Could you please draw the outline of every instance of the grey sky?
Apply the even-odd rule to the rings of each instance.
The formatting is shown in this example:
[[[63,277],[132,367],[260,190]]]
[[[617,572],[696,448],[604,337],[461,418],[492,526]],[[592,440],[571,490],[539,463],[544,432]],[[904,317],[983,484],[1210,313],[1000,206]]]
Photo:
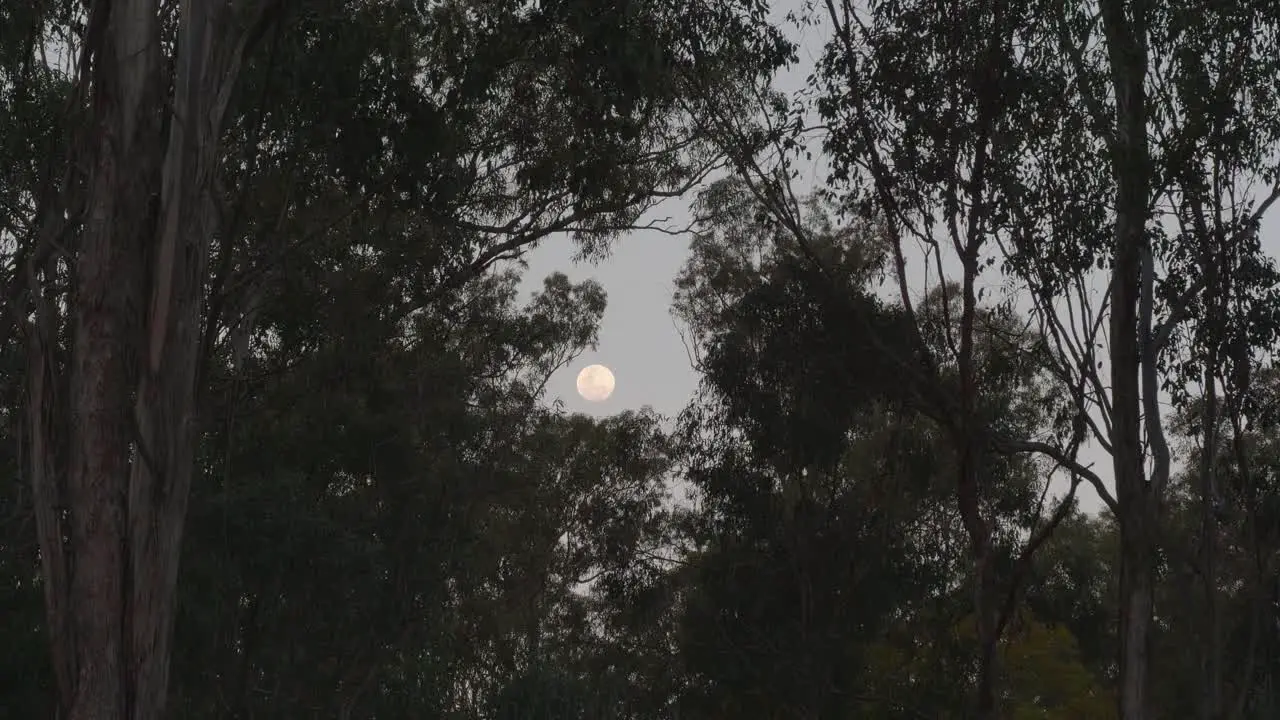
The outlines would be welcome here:
[[[524,293],[535,292],[549,273],[563,271],[573,282],[594,277],[608,293],[608,307],[601,325],[599,351],[585,355],[554,376],[548,384],[549,400],[561,399],[571,411],[601,416],[649,405],[662,414],[673,418],[692,398],[699,381],[670,312],[675,276],[689,255],[689,239],[651,230],[634,232],[617,242],[610,257],[597,265],[573,262],[574,246],[568,237],[557,237],[546,242],[526,256],[530,266],[524,278]],[[791,95],[803,87],[824,41],[821,28],[794,29],[792,36],[800,45],[800,64],[781,73],[775,80],[775,86]],[[578,396],[573,382],[579,369],[595,362],[612,368],[618,385],[610,399],[602,403],[589,403]],[[685,227],[690,221],[689,198],[667,200],[651,214],[651,218],[669,218],[668,227]],[[801,8],[798,0],[779,0],[773,10],[774,21],[782,23],[787,13]],[[821,180],[818,168],[809,168],[799,190],[811,189]]]
[[[594,277],[608,293],[608,307],[602,322],[598,352],[588,353],[555,375],[548,384],[549,400],[561,399],[569,411],[603,416],[647,405],[672,418],[691,400],[699,380],[670,314],[674,277],[688,256],[689,239],[652,231],[638,231],[619,240],[611,256],[597,265],[573,262],[574,248],[569,238],[553,238],[528,254],[529,269],[524,279],[524,294],[536,291],[549,273],[561,271],[575,281]],[[578,397],[573,383],[579,369],[595,362],[612,368],[618,385],[610,400],[592,404]],[[796,36],[801,42],[801,63],[779,76],[775,85],[789,94],[802,88],[826,33],[818,26]],[[1263,220],[1261,237],[1267,252],[1275,258],[1280,247],[1280,215],[1273,211]],[[1080,458],[1109,483],[1111,459],[1097,446],[1083,449]],[[672,226],[686,225],[690,218],[687,199],[666,202],[654,213],[658,217],[670,217]],[[922,258],[915,259],[912,284],[922,295],[925,285]],[[797,190],[809,190],[822,180],[818,168],[810,168]],[[1101,504],[1092,490],[1082,487],[1081,497],[1084,508],[1095,511]],[[784,0],[773,13],[779,18],[798,2]],[[929,277],[928,285],[934,285],[936,277]]]
[[[555,238],[530,253],[523,293],[532,293],[541,287],[542,279],[552,272],[564,272],[574,282],[594,277],[608,292],[608,306],[601,325],[599,351],[587,353],[554,375],[546,388],[550,400],[561,399],[570,411],[602,416],[649,405],[664,415],[673,416],[687,404],[698,382],[669,312],[675,276],[688,255],[689,240],[655,231],[638,231],[618,241],[611,256],[598,265],[573,263],[574,248],[568,238]],[[615,374],[616,388],[608,401],[589,403],[578,396],[575,387],[576,374],[582,367],[597,363],[608,366]],[[665,214],[688,216],[686,204],[673,201],[664,205]]]

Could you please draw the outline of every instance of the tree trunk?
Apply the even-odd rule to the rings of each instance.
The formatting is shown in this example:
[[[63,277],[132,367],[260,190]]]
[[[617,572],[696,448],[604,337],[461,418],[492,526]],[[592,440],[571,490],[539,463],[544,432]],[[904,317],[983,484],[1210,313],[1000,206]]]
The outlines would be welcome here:
[[[1168,474],[1168,450],[1164,446],[1157,404],[1156,352],[1151,340],[1151,252],[1146,232],[1150,194],[1150,167],[1146,124],[1147,0],[1103,0],[1101,10],[1116,107],[1110,157],[1116,192],[1110,331],[1113,414],[1113,466],[1121,532],[1119,702],[1120,720],[1144,720],[1149,716],[1148,683],[1148,657],[1150,628],[1153,617],[1154,533],[1164,481]],[[1157,463],[1150,484],[1146,476],[1141,442],[1143,422],[1140,406],[1145,406],[1147,436]]]
[[[1201,647],[1201,671],[1205,685],[1202,692],[1200,716],[1203,720],[1220,720],[1223,708],[1222,636],[1217,563],[1219,533],[1216,512],[1218,493],[1215,480],[1218,445],[1218,403],[1214,370],[1216,366],[1216,352],[1210,351],[1203,375],[1206,390],[1201,425],[1203,444],[1200,472],[1200,509],[1201,531],[1200,566],[1205,605]],[[1208,283],[1210,297],[1214,297],[1216,282]]]
[[[151,199],[162,150],[155,142],[160,133],[158,18],[147,0],[126,0],[110,7],[94,6],[91,17],[101,24],[100,46],[91,49],[95,58],[91,105],[92,161],[86,206],[87,219],[75,262],[75,282],[70,304],[73,325],[70,376],[70,460],[67,476],[71,529],[70,609],[74,631],[74,690],[66,703],[71,720],[102,720],[127,717],[134,700],[130,686],[127,607],[132,575],[143,570],[129,565],[126,498],[133,443],[131,398],[136,375],[136,354],[142,322],[137,310],[141,305],[143,256],[151,224]]]
[[[979,720],[994,720],[1000,716],[997,693],[998,674],[1000,670],[997,653],[1000,637],[1000,629],[997,622],[996,606],[997,602],[993,562],[988,542],[987,551],[976,560],[978,576],[976,582],[977,633],[979,644],[979,659],[975,717]]]
[[[172,74],[163,56],[160,0],[100,0],[90,4],[85,52],[89,103],[74,164],[87,168],[84,227],[72,258],[74,280],[66,299],[71,341],[66,362],[60,362],[58,302],[46,299],[55,276],[52,268],[30,275],[36,312],[28,333],[29,444],[48,619],[61,716],[74,720],[149,720],[164,717],[175,606],[177,570],[197,437],[196,381],[201,349],[201,312],[213,214],[211,190],[221,123],[248,38],[257,35],[268,5],[263,2],[244,36],[217,37],[233,20],[227,0],[183,0]],[[54,227],[59,210],[48,210],[44,225]],[[66,466],[58,464],[58,451],[65,444]],[[58,209],[75,204],[66,196]]]
[[[978,649],[977,660],[977,674],[973,699],[975,720],[992,720],[998,716],[996,693],[998,674],[997,652],[999,629],[997,619],[999,598],[996,592],[990,526],[982,516],[979,500],[979,474],[977,470],[976,450],[971,443],[963,453],[960,462],[960,480],[958,488],[958,505],[971,545],[975,631]]]
[[[1150,632],[1154,609],[1154,566],[1152,549],[1145,523],[1137,519],[1138,515],[1129,515],[1121,528],[1120,611],[1119,625],[1120,663],[1119,706],[1121,719],[1130,720],[1149,717],[1148,689]]]

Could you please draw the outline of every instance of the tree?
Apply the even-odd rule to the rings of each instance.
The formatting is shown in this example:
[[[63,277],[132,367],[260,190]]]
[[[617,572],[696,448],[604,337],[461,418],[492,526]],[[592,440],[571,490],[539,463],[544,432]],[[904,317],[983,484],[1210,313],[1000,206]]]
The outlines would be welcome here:
[[[804,133],[803,114],[813,108],[823,120],[823,146],[834,169],[823,193],[844,212],[875,224],[884,241],[897,301],[914,352],[886,354],[897,366],[897,381],[912,388],[922,409],[945,429],[956,455],[956,501],[969,535],[981,666],[973,700],[981,717],[996,713],[997,644],[1007,620],[1003,589],[997,586],[993,520],[984,512],[985,466],[997,454],[1008,453],[1011,441],[1020,447],[1052,447],[1027,436],[1007,437],[984,418],[978,340],[987,311],[980,306],[981,275],[993,265],[988,255],[998,239],[994,235],[1011,201],[1005,182],[1016,177],[1015,151],[1020,139],[1006,131],[1019,101],[1002,99],[1011,92],[1029,92],[1015,49],[1021,31],[1017,10],[1004,3],[970,5],[944,16],[931,6],[896,3],[872,5],[866,12],[850,3],[832,3],[824,7],[834,32],[811,82],[820,90],[815,106],[791,105],[777,95],[763,92],[748,100],[714,93],[707,121],[736,164],[737,171],[760,206],[784,232],[779,238],[803,249],[810,243],[804,217],[812,211],[796,200],[790,185]],[[1022,569],[1068,508],[1077,483],[1086,480],[1100,486],[1100,480],[1074,461],[1084,435],[1075,431],[1080,413],[1061,410],[1054,426],[1053,460],[1071,471],[1071,491],[1052,518],[1028,540]],[[918,294],[906,272],[909,247],[917,241],[926,248],[927,273],[938,279]],[[931,328],[917,305],[922,294],[933,299],[944,317]],[[962,272],[953,286],[942,256],[952,250]],[[825,262],[810,249],[803,250],[818,267]],[[942,341],[931,346],[923,336],[931,331]],[[924,35],[926,44],[905,40]]]
[[[179,556],[211,361],[222,341],[244,346],[257,305],[287,255],[348,219],[338,204],[377,210],[444,256],[469,259],[441,287],[453,287],[552,232],[576,230],[598,239],[631,223],[645,205],[698,176],[713,159],[699,151],[697,133],[680,120],[681,77],[707,72],[730,84],[757,71],[727,14],[699,4],[627,6],[599,10],[571,3],[536,9],[498,1],[471,9],[449,2],[424,12],[400,3],[333,3],[302,8],[276,1],[166,3],[134,0],[41,6],[5,28],[7,102],[25,111],[64,90],[65,111],[20,167],[2,227],[14,244],[3,297],[27,351],[27,470],[33,488],[54,667],[63,712],[70,718],[152,718],[164,714]],[[38,60],[51,33],[76,60],[74,73],[62,76]],[[525,91],[538,82],[554,82],[569,101],[541,120],[549,105]],[[329,106],[287,101],[317,90],[323,77],[341,99]],[[251,189],[274,203],[274,224],[247,200]],[[604,173],[603,159],[626,159],[631,173]],[[322,121],[305,127],[287,125],[319,110]],[[509,134],[483,135],[516,117]],[[283,87],[272,106],[260,94]],[[406,218],[406,205],[428,208]],[[525,55],[528,38],[543,38]]]
[[[377,317],[385,310],[368,279],[401,270],[392,260],[369,263],[365,279],[353,274],[346,283],[301,286],[314,299],[327,294],[347,315],[268,315],[266,326],[286,337],[306,336],[313,349],[300,358],[286,348],[253,353],[239,370],[213,382],[223,402],[206,449],[205,480],[192,513],[174,698],[184,716],[244,716],[272,712],[322,712],[342,717],[485,717],[500,695],[542,666],[558,668],[580,681],[584,660],[568,649],[597,639],[587,628],[597,615],[576,591],[583,579],[598,575],[597,586],[629,571],[659,525],[665,457],[655,418],[640,412],[596,422],[551,411],[540,405],[541,387],[550,373],[593,343],[604,299],[595,284],[571,285],[560,275],[548,278],[541,293],[521,308],[515,273],[491,274],[450,296],[448,307],[420,319],[408,338]],[[309,333],[287,332],[289,324],[320,324]],[[294,360],[286,372],[278,372],[278,352]]]
[[[1169,372],[1168,341],[1188,319],[1208,327],[1213,321],[1195,317],[1197,303],[1224,288],[1230,274],[1266,265],[1247,259],[1258,219],[1275,198],[1272,192],[1251,205],[1238,189],[1253,177],[1273,186],[1276,131],[1271,36],[1255,29],[1275,23],[1273,9],[1242,3],[1204,16],[1188,4],[1114,1],[1057,8],[1034,3],[969,3],[952,8],[945,16],[930,5],[825,3],[834,34],[814,79],[823,87],[816,107],[827,131],[824,147],[833,161],[832,187],[847,208],[880,218],[893,247],[903,307],[910,307],[903,239],[920,240],[939,277],[945,277],[944,251],[959,268],[958,329],[950,348],[962,380],[953,411],[959,447],[981,448],[988,440],[1000,452],[1042,452],[1090,482],[1119,519],[1122,536],[1121,708],[1123,718],[1144,718],[1156,534],[1171,462],[1157,400]],[[997,263],[1029,291],[1052,352],[1047,362],[1076,403],[1054,443],[1016,436],[987,438],[973,414],[972,335],[981,272]],[[788,199],[789,152],[797,145],[792,114],[784,103],[765,104],[764,142],[724,112],[718,118],[720,136],[740,149],[739,164],[776,216],[792,219],[800,209]],[[1074,457],[1087,429],[1112,453],[1116,495]],[[989,591],[978,587],[978,629],[990,658],[995,628]],[[967,512],[978,577],[984,564],[986,525],[971,501]],[[1109,273],[1108,298],[1088,297],[1088,276],[1096,267]],[[980,484],[963,462],[958,485],[971,498]],[[757,159],[762,148],[781,158],[777,175],[763,168]],[[1173,235],[1158,226],[1160,208],[1185,228]],[[978,704],[990,709],[995,693],[979,684]],[[1109,354],[1101,355],[1101,329],[1108,320]],[[1264,279],[1250,297],[1266,295]]]
[[[686,611],[685,647],[694,685],[687,712],[775,717],[839,717],[850,712],[916,712],[926,716],[964,702],[980,643],[921,649],[940,664],[913,686],[886,684],[857,670],[867,659],[907,648],[930,622],[949,630],[972,612],[956,602],[973,580],[954,559],[967,531],[953,504],[947,471],[955,457],[947,425],[937,417],[939,397],[953,397],[957,369],[943,365],[929,384],[913,387],[903,359],[943,351],[952,315],[946,288],[918,305],[919,324],[910,323],[901,308],[883,305],[868,290],[886,254],[873,225],[836,226],[819,202],[809,202],[804,245],[795,242],[766,214],[746,183],[728,180],[713,186],[703,198],[704,224],[693,245],[693,256],[678,281],[677,314],[688,323],[706,379],[705,400],[686,415],[689,475],[705,508],[698,535],[695,592]],[[1041,424],[1052,386],[1039,384],[1030,341],[1009,314],[985,308],[976,314],[975,371],[981,390],[974,412],[985,426],[1016,435]],[[992,583],[1008,593],[998,616],[1008,625],[1028,554],[1022,542],[1043,532],[1036,468],[1021,459],[992,455],[984,462],[986,478],[981,511],[992,520]],[[886,643],[878,627],[898,625],[903,635]]]
[[[1268,86],[1275,51],[1256,30],[1277,21],[1270,8],[1242,3],[1207,15],[1180,3],[1116,2],[1070,9],[1056,20],[1055,38],[1045,40],[1056,56],[1037,64],[1066,78],[1077,139],[1070,143],[1072,158],[1085,146],[1098,148],[1103,162],[1088,170],[1073,160],[1047,163],[1043,171],[1028,174],[1030,194],[1061,208],[1063,183],[1093,191],[1073,212],[1111,220],[1112,236],[1060,220],[1047,230],[1042,217],[1023,219],[1013,265],[1032,287],[1043,316],[1052,315],[1048,276],[1079,277],[1091,263],[1110,271],[1110,392],[1092,395],[1109,421],[1104,439],[1112,453],[1117,515],[1121,534],[1120,708],[1123,719],[1149,717],[1149,651],[1159,528],[1172,463],[1159,408],[1169,340],[1189,318],[1199,334],[1213,323],[1213,316],[1196,316],[1195,306],[1212,307],[1229,276],[1222,249],[1235,245],[1250,255],[1258,219],[1276,197],[1274,190],[1255,206],[1234,191],[1248,177],[1275,184],[1275,169],[1269,157],[1280,129]],[[1099,368],[1078,361],[1093,354],[1078,344],[1068,352],[1081,381],[1099,388]],[[1156,225],[1160,208],[1167,208],[1183,229],[1172,235]],[[1204,712],[1213,717],[1222,712],[1216,689],[1208,686]],[[1066,148],[1055,138],[1036,156],[1047,160],[1049,146]],[[1168,271],[1159,277],[1156,268],[1162,259]],[[1037,213],[1049,206],[1031,202]],[[1145,447],[1153,464],[1148,474]]]
[[[865,653],[886,623],[947,583],[955,569],[946,549],[958,530],[939,502],[934,438],[897,399],[880,398],[885,368],[875,356],[857,352],[866,336],[856,331],[852,314],[842,315],[825,301],[828,290],[801,257],[773,246],[738,184],[727,182],[713,187],[706,199],[718,221],[695,237],[693,256],[678,281],[677,312],[687,323],[706,374],[703,399],[683,416],[685,478],[696,488],[702,512],[693,520],[686,595],[679,608],[680,658],[689,683],[681,698],[681,717],[843,717],[863,706]],[[838,276],[856,293],[876,262],[856,233],[822,236],[822,251],[848,273]],[[859,293],[861,320],[884,331],[891,343],[893,323],[871,298]]]
[[[1163,670],[1174,678],[1153,688],[1157,709],[1217,702],[1219,717],[1262,717],[1275,708],[1276,696],[1271,682],[1274,630],[1272,602],[1275,594],[1274,527],[1275,488],[1271,478],[1274,430],[1266,407],[1272,404],[1274,369],[1264,369],[1255,376],[1244,398],[1228,390],[1218,413],[1208,409],[1213,398],[1207,393],[1191,399],[1187,409],[1175,418],[1173,437],[1182,439],[1183,472],[1173,478],[1167,524],[1161,537],[1167,558],[1159,602],[1163,621],[1154,638],[1159,648],[1192,644],[1198,648]],[[1205,415],[1213,415],[1218,428],[1205,434]]]

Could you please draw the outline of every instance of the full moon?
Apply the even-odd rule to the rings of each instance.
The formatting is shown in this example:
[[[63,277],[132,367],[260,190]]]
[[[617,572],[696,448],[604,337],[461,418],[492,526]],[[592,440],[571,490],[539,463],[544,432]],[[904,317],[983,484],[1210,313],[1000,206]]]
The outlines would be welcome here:
[[[609,398],[615,386],[615,378],[610,369],[602,365],[597,364],[584,367],[577,376],[576,385],[579,394],[589,402],[600,402]]]

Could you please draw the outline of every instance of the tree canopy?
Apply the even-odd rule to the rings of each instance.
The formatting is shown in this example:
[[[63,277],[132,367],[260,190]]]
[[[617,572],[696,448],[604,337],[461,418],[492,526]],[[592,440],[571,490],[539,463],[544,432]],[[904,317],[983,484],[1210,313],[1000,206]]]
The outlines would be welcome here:
[[[756,0],[359,0],[56,0],[0,4],[0,639],[0,718],[416,718],[447,720],[795,720],[1271,719],[1280,711],[1280,273],[1259,228],[1280,193],[1280,11],[1268,2],[962,0],[772,5]],[[607,288],[560,273],[527,279],[526,252],[567,235],[580,258],[601,261],[673,197],[692,207],[688,257],[675,279],[671,309],[700,382],[696,397],[671,418],[645,406],[593,418],[549,401],[548,380],[598,345]],[[775,85],[776,72],[799,62],[796,28],[820,28],[807,88],[790,98]],[[806,187],[800,169],[816,157],[831,173]],[[1084,461],[1087,444],[1111,456],[1108,471]],[[1082,487],[1100,497],[1100,510],[1082,508]]]

